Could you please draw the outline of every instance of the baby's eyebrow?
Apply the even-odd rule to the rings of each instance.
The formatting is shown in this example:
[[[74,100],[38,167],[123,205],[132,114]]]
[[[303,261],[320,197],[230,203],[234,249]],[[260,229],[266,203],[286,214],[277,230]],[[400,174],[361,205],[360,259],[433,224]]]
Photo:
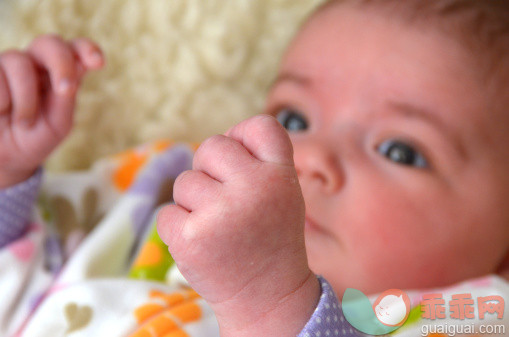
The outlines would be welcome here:
[[[424,120],[438,128],[444,131],[449,131],[449,127],[439,118],[429,110],[425,108],[407,103],[396,101],[390,100],[388,103],[389,110],[405,116],[409,118],[415,118]]]
[[[301,86],[309,86],[311,81],[310,80],[310,79],[302,75],[296,73],[290,72],[281,72],[274,80],[269,86],[269,90],[273,89],[275,86],[280,84],[281,83],[285,82],[289,82],[300,85]]]
[[[435,114],[425,108],[418,106],[413,105],[408,103],[396,101],[389,101],[388,104],[389,109],[386,111],[402,115],[408,118],[414,119],[418,119],[424,121],[438,129],[442,134],[451,136],[454,146],[460,156],[464,159],[466,159],[466,153],[465,149],[462,144],[457,137],[457,136],[445,122]]]

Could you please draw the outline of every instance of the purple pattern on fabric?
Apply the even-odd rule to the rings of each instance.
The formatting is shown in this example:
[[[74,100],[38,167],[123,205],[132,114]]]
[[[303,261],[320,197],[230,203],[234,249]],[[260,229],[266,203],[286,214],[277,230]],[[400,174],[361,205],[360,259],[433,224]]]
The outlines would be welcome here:
[[[45,242],[45,250],[46,254],[45,259],[45,265],[46,269],[50,271],[53,275],[57,275],[60,271],[63,265],[64,259],[64,255],[61,247],[60,242],[54,234],[52,235],[48,235]]]
[[[41,293],[39,293],[31,297],[31,298],[29,301],[29,309],[31,312],[35,310],[45,297],[45,293],[43,292]]]
[[[25,181],[13,186],[0,191],[0,248],[20,238],[26,230],[32,215],[32,210],[40,187],[42,173],[42,169],[38,169],[35,174]]]
[[[341,307],[337,298],[328,282],[323,277],[318,277],[321,285],[322,293],[318,304],[311,318],[297,337],[327,337],[331,336],[354,337],[365,336],[350,325],[346,320],[342,312]]]
[[[146,168],[144,168],[129,191],[130,193],[150,195],[157,195],[164,181],[171,178],[175,178],[183,171],[191,168],[193,153],[190,148],[184,145],[176,145],[165,152],[159,155],[150,162],[148,164]]]
[[[159,195],[160,190],[165,181],[169,179],[174,179],[183,171],[191,168],[192,164],[193,153],[189,147],[185,145],[176,145],[152,159],[142,171],[128,192],[130,193],[149,196],[150,200],[139,205],[132,211],[131,215],[133,222],[135,235],[139,236],[145,231],[151,216]]]

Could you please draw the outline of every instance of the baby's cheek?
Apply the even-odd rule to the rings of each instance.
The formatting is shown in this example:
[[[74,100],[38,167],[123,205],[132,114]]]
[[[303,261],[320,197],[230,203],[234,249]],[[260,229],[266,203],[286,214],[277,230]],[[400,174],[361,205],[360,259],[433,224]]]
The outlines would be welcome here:
[[[429,237],[429,227],[423,225],[429,221],[428,216],[408,203],[387,199],[384,201],[371,204],[364,204],[364,211],[356,216],[349,227],[349,233],[344,233],[350,237],[350,256],[358,261],[364,275],[380,285],[384,284],[388,287],[395,287],[399,284],[416,283],[422,275],[415,273],[417,264],[426,265],[432,263],[427,261],[429,257],[432,261],[435,257],[430,256],[429,244],[432,244],[433,239]]]

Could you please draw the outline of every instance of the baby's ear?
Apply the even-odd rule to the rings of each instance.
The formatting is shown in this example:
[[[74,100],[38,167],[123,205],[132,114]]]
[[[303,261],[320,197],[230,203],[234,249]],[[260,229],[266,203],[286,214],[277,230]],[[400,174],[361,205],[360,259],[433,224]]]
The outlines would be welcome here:
[[[497,271],[497,274],[509,281],[509,248],[505,257],[499,267]]]

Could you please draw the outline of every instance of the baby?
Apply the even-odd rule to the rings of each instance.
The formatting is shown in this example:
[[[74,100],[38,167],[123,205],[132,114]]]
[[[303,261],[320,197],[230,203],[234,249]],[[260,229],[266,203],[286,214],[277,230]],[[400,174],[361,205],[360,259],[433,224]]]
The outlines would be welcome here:
[[[316,274],[324,277],[339,296],[349,287],[371,295],[391,288],[410,289],[442,287],[489,274],[509,276],[509,132],[509,3],[504,0],[383,1],[365,0],[328,1],[308,19],[287,50],[269,94],[266,113],[244,121],[222,135],[211,137],[201,144],[193,159],[193,169],[180,174],[174,186],[175,205],[166,206],[158,213],[158,230],[187,281],[213,308],[222,336],[291,336],[300,333],[317,307],[322,289]],[[6,52],[0,56],[0,187],[5,188],[28,179],[70,130],[75,96],[81,77],[89,70],[99,69],[104,62],[98,47],[86,38],[67,42],[55,36],[44,36],[36,39],[26,52]]]

